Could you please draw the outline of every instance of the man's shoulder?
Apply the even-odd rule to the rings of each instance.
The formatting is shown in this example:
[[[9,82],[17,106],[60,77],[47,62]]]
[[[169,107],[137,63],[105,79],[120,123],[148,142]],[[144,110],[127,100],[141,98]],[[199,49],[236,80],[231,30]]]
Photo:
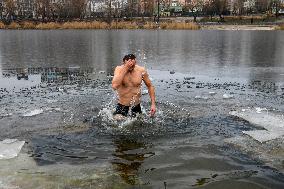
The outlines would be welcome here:
[[[145,67],[144,67],[137,65],[136,66],[138,71],[145,72],[146,71]]]
[[[122,69],[123,65],[118,65],[120,66],[116,66],[115,70],[119,70]]]

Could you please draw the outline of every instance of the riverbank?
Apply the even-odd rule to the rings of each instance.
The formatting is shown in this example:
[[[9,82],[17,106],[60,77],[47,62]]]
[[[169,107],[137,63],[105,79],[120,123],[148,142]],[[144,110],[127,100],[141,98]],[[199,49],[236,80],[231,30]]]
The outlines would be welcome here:
[[[22,22],[13,22],[7,25],[3,24],[5,23],[0,22],[0,29],[34,29],[41,30],[64,29],[174,29],[183,30],[181,29],[190,30],[196,30],[201,29],[199,25],[193,22],[162,22],[158,24],[153,22],[138,22],[122,21],[118,22],[114,21],[110,23],[95,21],[90,22],[82,21],[66,22],[62,23],[54,22],[43,23],[29,22],[26,21]]]
[[[227,25],[223,24],[221,25],[205,25],[201,26],[201,29],[204,30],[261,30],[266,31],[284,29],[284,27],[280,28],[282,27],[275,25]]]
[[[88,22],[86,21],[77,21],[60,23],[58,22],[52,22],[42,23],[23,21],[25,22],[13,22],[9,24],[5,24],[0,21],[0,29],[26,30],[44,30],[67,29],[148,29],[153,30],[151,29],[180,30],[200,30],[198,29],[205,30],[284,30],[284,24],[278,23],[280,24],[237,24],[219,23],[211,22],[213,23],[208,22],[204,23],[200,22],[194,23],[196,22],[185,20],[187,21],[161,21],[158,25],[158,23],[148,21],[146,22],[125,21],[113,22],[109,23],[97,21]]]

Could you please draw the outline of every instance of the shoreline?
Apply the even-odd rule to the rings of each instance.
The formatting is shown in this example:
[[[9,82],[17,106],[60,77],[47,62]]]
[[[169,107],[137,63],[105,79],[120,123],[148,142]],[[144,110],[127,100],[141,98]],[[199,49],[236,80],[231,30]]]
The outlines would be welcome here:
[[[154,22],[125,21],[118,22],[114,21],[110,23],[98,21],[92,21],[90,22],[84,21],[62,22],[64,23],[56,22],[47,22],[47,23],[27,21],[19,22],[13,22],[9,24],[5,24],[0,21],[0,30],[63,30],[70,29],[77,30],[75,29],[84,30],[86,29],[91,30],[103,29],[110,30],[118,30],[122,29],[137,30],[233,30],[231,31],[240,30],[258,30],[262,31],[280,30],[284,30],[284,24],[282,23],[250,24],[224,23],[207,22],[179,21],[173,21],[156,23]]]
[[[223,30],[240,31],[249,31],[247,30],[256,31],[268,31],[279,30],[279,26],[275,25],[224,25],[226,24],[219,25],[213,24],[215,25],[201,25],[201,30]]]
[[[41,23],[29,22],[23,21],[25,22],[13,22],[8,25],[6,25],[0,22],[0,30],[70,30],[68,29],[77,30],[86,30],[84,29],[93,30],[103,29],[110,30],[118,30],[122,29],[137,30],[223,30],[240,31],[245,30],[265,31],[280,30],[284,30],[284,25],[275,23],[276,24],[268,24],[264,25],[260,24],[228,24],[206,23],[184,22],[162,22],[158,23],[150,22],[112,22],[110,23],[94,21],[95,22],[83,22],[85,21],[79,22],[78,21],[72,22],[66,22],[62,23],[54,22]]]

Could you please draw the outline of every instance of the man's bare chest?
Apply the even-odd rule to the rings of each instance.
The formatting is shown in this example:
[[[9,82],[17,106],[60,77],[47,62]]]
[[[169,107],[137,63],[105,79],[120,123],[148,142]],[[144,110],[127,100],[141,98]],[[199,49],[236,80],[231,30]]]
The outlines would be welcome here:
[[[127,73],[124,78],[123,81],[123,85],[126,86],[131,86],[135,87],[141,85],[142,79],[142,74],[141,74],[137,72],[138,73]]]

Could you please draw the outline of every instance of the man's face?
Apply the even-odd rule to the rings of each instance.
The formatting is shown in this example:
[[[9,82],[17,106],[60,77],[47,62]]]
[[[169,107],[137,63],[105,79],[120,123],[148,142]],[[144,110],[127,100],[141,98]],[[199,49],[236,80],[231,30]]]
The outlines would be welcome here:
[[[132,71],[130,70],[134,70],[136,63],[136,59],[130,59],[127,61],[129,61],[134,65],[128,70]]]

